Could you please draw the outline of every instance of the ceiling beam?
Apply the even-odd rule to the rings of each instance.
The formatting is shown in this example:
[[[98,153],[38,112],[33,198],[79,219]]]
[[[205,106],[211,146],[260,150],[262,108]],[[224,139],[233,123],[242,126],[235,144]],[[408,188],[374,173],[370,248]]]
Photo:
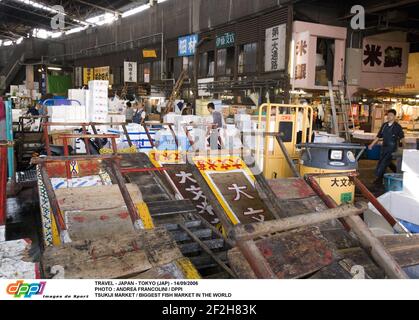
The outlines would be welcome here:
[[[84,0],[75,0],[78,2],[94,8],[102,10],[113,14],[119,15],[123,14],[118,10],[115,10],[111,9],[95,4],[88,2]]]
[[[384,11],[408,5],[415,4],[419,4],[419,0],[403,0],[399,1],[394,1],[390,3],[373,6],[366,8],[365,9],[365,13],[368,14],[373,14]],[[338,18],[338,20],[345,20],[353,17],[354,15],[355,14],[350,14],[342,17]]]

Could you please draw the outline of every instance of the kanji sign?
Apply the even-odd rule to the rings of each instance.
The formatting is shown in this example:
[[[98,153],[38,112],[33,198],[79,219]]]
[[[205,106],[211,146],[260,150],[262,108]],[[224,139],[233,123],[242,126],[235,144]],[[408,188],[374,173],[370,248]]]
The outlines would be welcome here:
[[[110,79],[110,67],[108,66],[106,67],[102,67],[94,68],[94,80],[100,80],[109,81]]]
[[[237,34],[229,32],[231,33],[227,33],[217,36],[216,41],[216,47],[219,48],[225,48],[234,46],[235,42],[236,35]]]
[[[196,50],[196,46],[198,42],[198,36],[196,33],[195,35],[191,35],[179,38],[178,41],[178,55],[181,56],[191,56],[195,55]]]
[[[255,186],[255,178],[245,163],[240,157],[232,156],[222,156],[218,157],[195,157],[193,160],[226,213],[229,219],[233,224],[261,222],[271,220],[274,218],[272,214],[261,199]],[[190,190],[195,193],[195,197],[200,197],[199,190]]]
[[[408,63],[409,46],[408,43],[398,42],[391,42],[376,40],[369,38],[364,39],[363,52],[362,67],[364,72],[396,73],[401,74],[407,73]]]
[[[284,70],[285,68],[286,37],[286,24],[273,27],[266,30],[265,51],[265,72],[270,72]]]
[[[94,79],[94,69],[92,68],[84,68],[83,71],[83,85],[88,85],[89,81],[95,80]]]
[[[152,150],[154,151],[151,151],[149,156],[152,163],[157,167],[161,167],[168,164],[185,164],[186,162],[186,153],[175,150],[166,150],[162,151],[156,150]]]
[[[126,62],[128,61],[124,62],[124,81],[127,82],[137,82],[137,62]]]
[[[306,87],[308,83],[308,68],[309,56],[310,36],[309,32],[302,32],[296,34],[295,39],[295,45],[294,49],[295,53],[295,67],[294,71],[295,87]]]
[[[144,49],[143,52],[143,58],[157,58],[157,54],[156,50],[152,49]]]

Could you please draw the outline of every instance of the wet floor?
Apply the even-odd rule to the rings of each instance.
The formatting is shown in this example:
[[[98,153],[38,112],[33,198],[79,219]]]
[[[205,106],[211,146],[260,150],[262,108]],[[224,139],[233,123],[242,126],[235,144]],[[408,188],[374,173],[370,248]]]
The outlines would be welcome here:
[[[40,219],[40,212],[38,192],[36,187],[23,189],[16,197],[9,197],[7,200],[6,241],[9,241],[23,239],[30,239],[32,242],[32,246],[33,250],[31,250],[32,255],[35,260],[39,260],[39,253],[40,233],[41,228]]]

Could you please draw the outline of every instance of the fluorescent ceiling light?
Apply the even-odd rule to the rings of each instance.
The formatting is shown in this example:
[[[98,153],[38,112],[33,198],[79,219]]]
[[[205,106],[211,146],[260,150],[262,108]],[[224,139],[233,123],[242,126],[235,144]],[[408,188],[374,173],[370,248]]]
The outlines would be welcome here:
[[[146,10],[150,8],[150,5],[148,4],[144,5],[142,5],[138,7],[131,9],[123,13],[122,14],[122,18],[124,18],[138,13]]]
[[[63,69],[59,67],[48,67],[47,69],[49,70],[60,71]]]
[[[118,19],[118,16],[111,13],[107,13],[87,19],[85,20],[89,23],[100,26],[101,25],[113,23],[114,21]]]

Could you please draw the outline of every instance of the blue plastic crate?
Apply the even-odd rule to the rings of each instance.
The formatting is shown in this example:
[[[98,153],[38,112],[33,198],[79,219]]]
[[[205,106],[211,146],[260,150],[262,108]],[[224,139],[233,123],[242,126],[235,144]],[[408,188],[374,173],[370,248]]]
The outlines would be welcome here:
[[[392,173],[390,174],[385,174],[384,178],[384,182],[385,188],[387,192],[398,191],[402,191],[403,189],[403,174],[396,174]]]
[[[382,147],[381,145],[375,145],[372,150],[367,149],[366,153],[368,160],[380,160],[381,155],[381,151]]]

